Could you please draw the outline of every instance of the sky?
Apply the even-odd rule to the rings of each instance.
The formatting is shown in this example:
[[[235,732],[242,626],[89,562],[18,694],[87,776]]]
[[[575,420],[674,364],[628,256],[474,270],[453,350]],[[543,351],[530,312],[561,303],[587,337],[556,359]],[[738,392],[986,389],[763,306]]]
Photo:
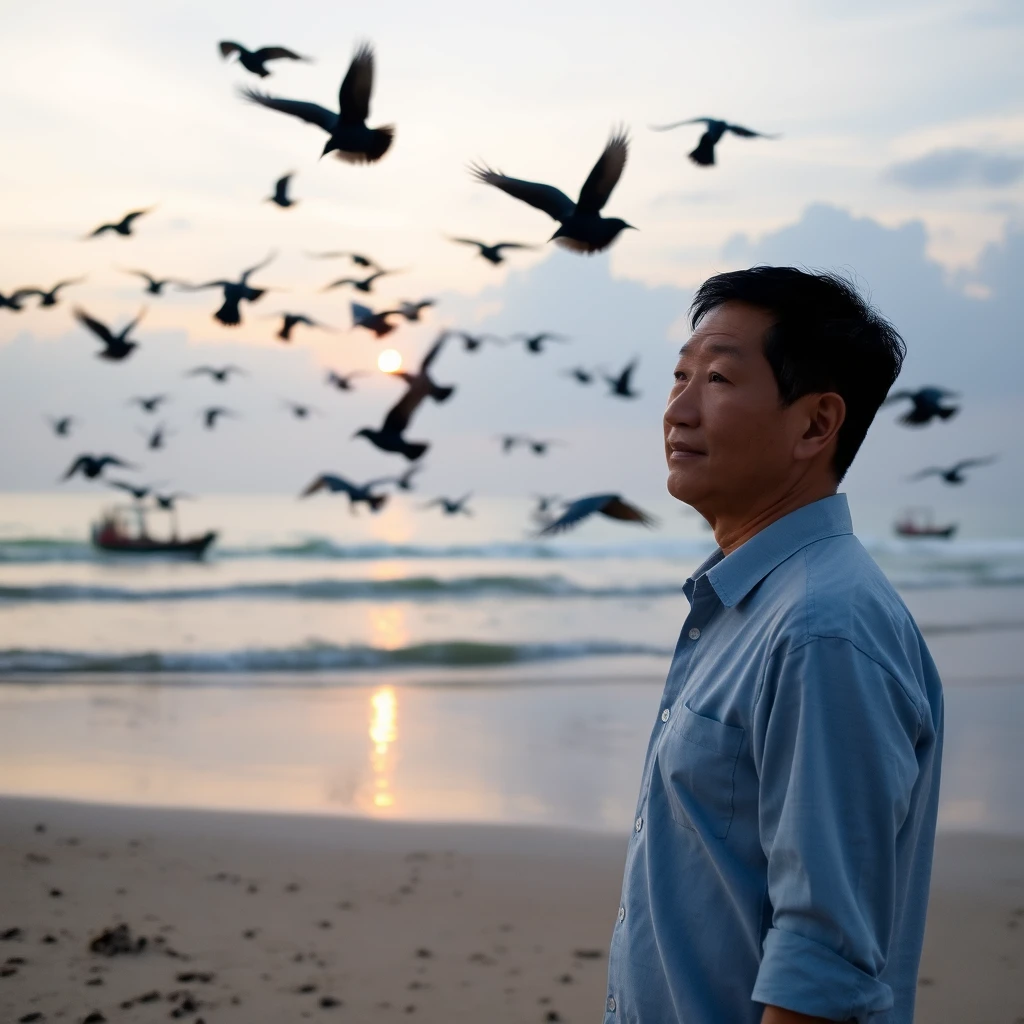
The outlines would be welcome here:
[[[904,334],[910,351],[900,386],[943,384],[964,394],[959,417],[921,432],[896,426],[894,410],[883,409],[845,485],[867,516],[880,522],[904,504],[929,504],[974,532],[1021,532],[1021,281],[1024,271],[1024,8],[1018,2],[738,2],[729,5],[526,3],[490,9],[466,2],[382,2],[355,13],[336,5],[215,2],[148,5],[100,0],[87,6],[45,2],[5,12],[6,53],[0,83],[6,118],[5,159],[0,167],[0,292],[85,275],[54,309],[0,312],[0,488],[47,491],[78,451],[110,450],[143,463],[143,474],[193,491],[292,492],[324,469],[363,479],[402,468],[351,433],[380,419],[401,385],[377,374],[349,396],[325,388],[324,371],[374,367],[379,344],[350,328],[347,291],[318,291],[350,267],[306,258],[308,250],[357,249],[402,272],[382,282],[374,304],[430,296],[439,300],[423,325],[403,327],[387,340],[414,362],[443,326],[500,332],[559,330],[570,339],[537,358],[516,347],[444,351],[435,376],[459,389],[449,404],[425,408],[409,435],[431,440],[430,483],[442,493],[615,490],[643,496],[663,489],[660,418],[693,289],[710,273],[765,261],[837,269],[851,276]],[[630,160],[605,212],[634,224],[605,255],[583,259],[546,244],[555,226],[545,215],[473,181],[465,168],[474,159],[575,193],[618,123],[631,130]],[[324,138],[315,128],[240,101],[236,87],[255,83],[276,94],[332,104],[352,50],[366,38],[379,54],[370,123],[398,126],[393,151],[371,168],[318,159]],[[135,356],[113,367],[95,359],[96,345],[69,315],[73,304],[120,325],[148,303],[126,267],[199,281],[234,275],[273,252],[277,258],[256,280],[274,288],[233,331],[212,321],[216,292],[174,293],[149,302]],[[701,130],[650,131],[650,125],[703,115],[719,116],[781,138],[722,140],[715,168],[698,168],[685,159]],[[218,55],[217,41],[289,45],[312,62],[277,62],[262,84]],[[641,399],[622,403],[559,372],[573,365],[620,367],[636,355]],[[905,478],[925,464],[992,453],[1001,461],[960,490]],[[165,454],[147,456],[140,433],[151,421],[125,405],[131,394],[171,392],[165,420],[176,433]],[[494,269],[448,235],[514,240],[537,246]],[[498,456],[495,435],[508,430],[563,440],[545,459]],[[274,340],[274,311],[305,311],[337,330],[299,331],[290,347]],[[226,389],[181,375],[189,365],[242,362],[251,375]],[[133,238],[82,239],[94,225],[150,205]],[[239,417],[211,435],[201,430],[197,410],[213,401],[238,409]],[[299,204],[287,211],[264,202],[276,178],[291,170]],[[77,437],[58,441],[43,418],[60,413],[81,417]],[[302,424],[288,419],[284,398],[312,402],[324,414]]]

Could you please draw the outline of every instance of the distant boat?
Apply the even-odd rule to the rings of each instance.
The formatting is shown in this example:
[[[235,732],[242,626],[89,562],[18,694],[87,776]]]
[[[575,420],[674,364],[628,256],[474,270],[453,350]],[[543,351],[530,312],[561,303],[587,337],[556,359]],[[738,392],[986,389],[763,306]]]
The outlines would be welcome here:
[[[904,511],[894,525],[894,531],[899,536],[909,538],[949,539],[953,537],[957,529],[957,524],[949,524],[941,526],[934,524],[931,509],[909,508]]]
[[[145,510],[141,503],[131,507],[113,507],[104,511],[100,519],[92,526],[91,537],[93,545],[100,550],[113,553],[136,555],[179,555],[188,557],[201,558],[216,539],[217,533],[213,531],[189,537],[179,537],[175,523],[171,536],[161,539],[150,535],[147,527]],[[133,519],[136,525],[134,532],[130,526]]]

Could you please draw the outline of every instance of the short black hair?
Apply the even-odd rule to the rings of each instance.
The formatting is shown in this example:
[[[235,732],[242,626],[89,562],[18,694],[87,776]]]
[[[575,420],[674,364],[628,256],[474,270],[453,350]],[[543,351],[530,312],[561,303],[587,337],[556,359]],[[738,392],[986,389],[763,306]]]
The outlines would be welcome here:
[[[843,478],[862,442],[877,411],[900,372],[907,346],[895,328],[860,295],[851,282],[833,273],[804,271],[791,267],[756,266],[749,269],[714,275],[700,286],[689,309],[693,329],[710,311],[730,301],[744,302],[771,312],[776,319],[764,338],[764,353],[773,371],[784,406],[807,394],[834,391],[844,399],[847,414],[838,434],[833,466],[839,480]]]

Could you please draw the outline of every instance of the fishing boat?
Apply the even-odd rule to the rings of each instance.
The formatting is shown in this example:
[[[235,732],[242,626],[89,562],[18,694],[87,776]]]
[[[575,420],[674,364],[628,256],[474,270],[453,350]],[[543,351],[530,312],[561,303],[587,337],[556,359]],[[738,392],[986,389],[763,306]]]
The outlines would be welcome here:
[[[957,529],[957,524],[950,524],[939,526],[934,523],[931,510],[923,508],[908,508],[901,515],[894,525],[894,531],[899,537],[913,538],[949,539],[953,537]]]
[[[218,535],[213,531],[182,538],[178,533],[176,517],[172,518],[172,529],[170,535],[164,538],[152,536],[148,530],[146,509],[141,503],[131,506],[117,506],[105,509],[100,518],[92,527],[91,538],[93,545],[98,549],[105,552],[130,555],[166,555],[202,558]]]

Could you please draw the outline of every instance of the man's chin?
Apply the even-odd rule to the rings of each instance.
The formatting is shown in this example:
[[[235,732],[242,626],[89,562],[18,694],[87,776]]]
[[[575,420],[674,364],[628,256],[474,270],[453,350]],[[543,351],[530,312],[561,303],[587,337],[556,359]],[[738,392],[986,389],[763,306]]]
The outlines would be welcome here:
[[[667,489],[670,495],[683,503],[692,505],[698,500],[703,488],[694,480],[684,473],[675,470],[669,472],[666,483]]]

